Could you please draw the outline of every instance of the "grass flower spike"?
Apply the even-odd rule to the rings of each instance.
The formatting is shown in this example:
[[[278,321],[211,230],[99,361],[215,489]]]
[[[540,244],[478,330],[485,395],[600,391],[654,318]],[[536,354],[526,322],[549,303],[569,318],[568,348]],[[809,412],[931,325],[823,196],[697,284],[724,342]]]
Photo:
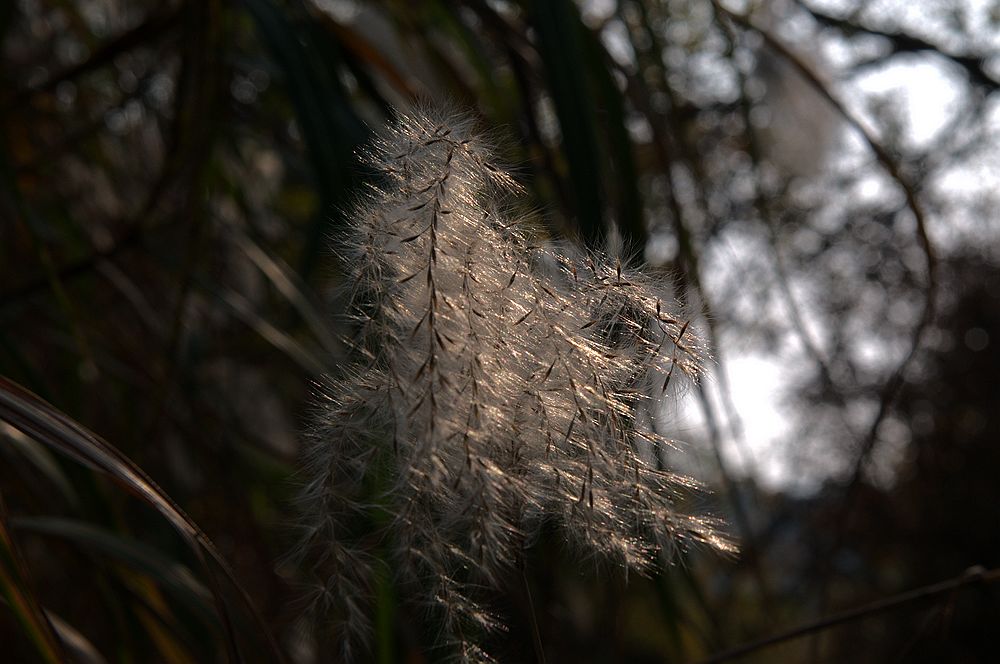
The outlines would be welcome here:
[[[485,589],[498,587],[543,525],[559,533],[573,553],[642,571],[693,541],[729,550],[714,520],[681,511],[679,498],[697,488],[691,480],[663,468],[662,450],[670,442],[655,431],[651,416],[674,382],[698,377],[699,343],[685,323],[672,315],[654,283],[606,257],[536,242],[530,228],[504,206],[519,189],[468,121],[446,113],[421,111],[401,116],[366,157],[382,177],[354,211],[343,250],[356,335],[349,368],[326,387],[309,452],[310,481],[302,497],[307,514],[304,552],[319,581],[316,607],[332,611],[344,625],[342,640],[349,660],[370,632],[373,595],[382,564],[389,561],[397,588],[435,607],[434,619],[464,661],[485,661],[477,636],[502,624],[476,596]]]

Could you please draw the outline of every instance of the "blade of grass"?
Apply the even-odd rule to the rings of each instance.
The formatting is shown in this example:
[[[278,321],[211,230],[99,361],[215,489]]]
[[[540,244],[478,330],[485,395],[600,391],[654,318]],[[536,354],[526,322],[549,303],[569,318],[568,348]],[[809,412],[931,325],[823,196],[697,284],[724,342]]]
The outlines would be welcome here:
[[[0,418],[29,436],[78,461],[109,476],[114,482],[134,495],[161,514],[183,538],[205,567],[218,614],[226,631],[228,655],[232,661],[242,661],[233,627],[229,608],[218,582],[215,568],[209,563],[214,563],[238,593],[269,647],[271,655],[278,661],[282,660],[281,654],[266,624],[231,568],[203,530],[137,465],[112,445],[21,386],[0,375]]]
[[[90,641],[71,625],[51,611],[46,611],[46,615],[59,638],[71,656],[71,661],[77,664],[107,664],[107,660],[100,654]]]
[[[357,31],[343,25],[334,19],[334,17],[310,3],[306,6],[310,15],[321,25],[333,35],[346,51],[359,61],[365,63],[370,70],[379,72],[384,80],[403,98],[412,101],[418,99],[418,90],[414,87],[414,83],[420,83],[408,79],[380,50]]]
[[[265,340],[293,360],[311,376],[317,377],[328,373],[330,368],[317,358],[315,354],[293,338],[264,319],[255,311],[252,303],[242,295],[230,289],[215,289],[213,291],[221,301],[231,309],[239,319],[255,331]]]
[[[189,568],[169,558],[150,546],[99,527],[74,519],[55,517],[17,517],[11,519],[11,526],[17,531],[63,539],[106,558],[114,559],[151,578],[193,613],[209,623],[214,616],[210,604],[212,600],[210,591],[197,580]]]
[[[286,86],[314,172],[321,199],[316,221],[308,233],[300,271],[306,279],[311,272],[330,231],[331,213],[346,200],[347,191],[354,178],[352,171],[354,149],[368,138],[368,130],[355,112],[338,74],[342,59],[336,44],[331,41],[318,21],[304,11],[300,12],[301,24],[293,23],[288,12],[270,0],[243,0],[243,5],[252,17],[260,37],[284,75]]]
[[[587,57],[586,65],[596,88],[595,100],[600,104],[596,107],[604,129],[601,134],[605,141],[614,177],[608,180],[614,184],[613,192],[617,209],[616,223],[628,250],[640,252],[644,249],[647,235],[643,215],[643,207],[638,185],[639,180],[635,165],[631,141],[626,124],[624,96],[611,73],[610,64],[611,58],[596,33],[581,25],[581,30],[584,52]]]
[[[34,646],[41,661],[54,664],[64,661],[63,650],[47,617],[29,586],[28,570],[9,532],[6,506],[0,495],[0,590],[28,638]]]
[[[429,23],[438,26],[451,40],[453,45],[475,72],[478,80],[477,97],[485,102],[493,111],[492,117],[513,118],[516,108],[516,99],[504,93],[502,88],[510,86],[509,81],[505,81],[501,71],[488,58],[480,36],[470,29],[444,2],[426,3],[425,8]]]
[[[187,664],[192,659],[191,650],[186,646],[177,628],[177,622],[158,589],[149,578],[144,577],[121,570],[120,575],[133,601],[131,606],[136,618],[153,644],[158,657],[166,664]]]
[[[246,233],[234,228],[232,232],[232,237],[241,250],[295,308],[309,326],[325,351],[332,353],[337,352],[338,344],[330,331],[330,327],[306,293],[305,287],[288,266],[278,259],[269,254]]]
[[[80,498],[71,483],[50,453],[42,446],[16,429],[3,423],[0,427],[0,436],[5,436],[10,442],[12,448],[38,470],[40,474],[55,486],[68,504],[75,507],[80,504]],[[46,491],[51,491],[51,487],[45,487]],[[4,446],[5,452],[8,446]]]
[[[584,48],[582,32],[585,28],[575,5],[569,0],[551,0],[532,4],[531,23],[537,33],[537,48],[543,60],[551,94],[562,135],[562,147],[572,184],[574,208],[580,234],[587,246],[594,248],[603,245],[605,238],[603,215],[604,207],[604,188],[602,184],[601,159],[593,110],[597,105],[586,72],[587,55]]]

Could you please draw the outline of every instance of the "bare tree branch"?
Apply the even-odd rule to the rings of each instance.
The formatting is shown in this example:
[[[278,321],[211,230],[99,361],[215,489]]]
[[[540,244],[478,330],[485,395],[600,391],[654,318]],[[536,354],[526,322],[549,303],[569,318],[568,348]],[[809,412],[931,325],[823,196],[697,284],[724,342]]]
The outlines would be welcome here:
[[[954,592],[967,586],[988,584],[1000,581],[1000,568],[986,570],[980,566],[974,566],[958,577],[895,595],[852,609],[833,614],[820,620],[802,625],[774,635],[756,640],[716,654],[702,660],[698,664],[715,664],[740,658],[757,651],[811,634],[826,630],[841,624],[883,613],[914,603],[931,599]]]
[[[994,90],[1000,88],[1000,83],[985,70],[985,57],[976,55],[951,53],[943,48],[925,40],[902,31],[887,31],[864,25],[846,18],[840,18],[812,8],[800,0],[796,0],[796,4],[809,14],[822,26],[839,30],[848,38],[859,34],[883,38],[890,43],[892,54],[930,52],[938,54],[962,68],[969,78],[970,83],[978,87]],[[886,58],[881,55],[876,63],[883,63]]]

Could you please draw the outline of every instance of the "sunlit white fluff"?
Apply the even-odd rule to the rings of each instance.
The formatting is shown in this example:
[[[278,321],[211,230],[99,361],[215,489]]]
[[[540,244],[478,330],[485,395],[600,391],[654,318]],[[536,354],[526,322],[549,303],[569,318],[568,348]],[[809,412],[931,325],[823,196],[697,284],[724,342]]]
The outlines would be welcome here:
[[[471,635],[499,624],[474,589],[497,586],[542,524],[553,524],[580,557],[597,557],[640,571],[692,540],[730,549],[713,520],[681,512],[676,501],[694,483],[660,467],[658,448],[667,444],[640,415],[654,411],[669,382],[698,376],[698,343],[684,322],[672,316],[655,283],[605,257],[534,242],[529,228],[503,206],[519,189],[466,120],[441,112],[418,112],[401,116],[365,158],[383,176],[354,211],[342,250],[350,287],[350,310],[357,332],[350,367],[326,387],[307,465],[312,478],[302,498],[308,514],[303,551],[317,575],[317,604],[342,619],[348,659],[369,633],[376,560],[390,561],[398,588],[435,606],[444,637],[464,660],[487,659]]]

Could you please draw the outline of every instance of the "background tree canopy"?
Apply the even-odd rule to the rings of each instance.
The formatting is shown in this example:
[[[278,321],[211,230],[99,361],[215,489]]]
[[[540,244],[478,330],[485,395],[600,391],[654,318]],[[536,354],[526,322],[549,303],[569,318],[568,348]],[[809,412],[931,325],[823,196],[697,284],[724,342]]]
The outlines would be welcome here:
[[[553,536],[537,541],[523,575],[497,603],[513,621],[494,647],[500,661],[692,661],[918,587],[956,580],[746,655],[746,661],[996,661],[1000,527],[998,486],[1000,291],[1000,3],[989,0],[715,2],[711,0],[382,1],[316,0],[13,0],[0,6],[0,586],[0,638],[11,661],[57,661],[67,651],[82,661],[215,661],[237,651],[248,660],[274,660],[267,633],[289,661],[332,661],[331,636],[301,625],[293,603],[314,580],[281,557],[291,545],[300,438],[310,424],[312,382],[336,371],[343,355],[335,293],[343,267],[331,249],[358,192],[372,179],[354,155],[397,109],[443,99],[474,114],[498,139],[539,214],[538,236],[609,249],[668,282],[714,355],[713,374],[662,418],[667,434],[685,440],[672,461],[714,487],[711,509],[725,516],[742,552],[733,559],[698,550],[646,579],[571,560]],[[390,582],[380,584],[372,659],[382,662],[442,660],[432,621],[397,597]],[[230,582],[192,521],[210,535],[237,582]]]

